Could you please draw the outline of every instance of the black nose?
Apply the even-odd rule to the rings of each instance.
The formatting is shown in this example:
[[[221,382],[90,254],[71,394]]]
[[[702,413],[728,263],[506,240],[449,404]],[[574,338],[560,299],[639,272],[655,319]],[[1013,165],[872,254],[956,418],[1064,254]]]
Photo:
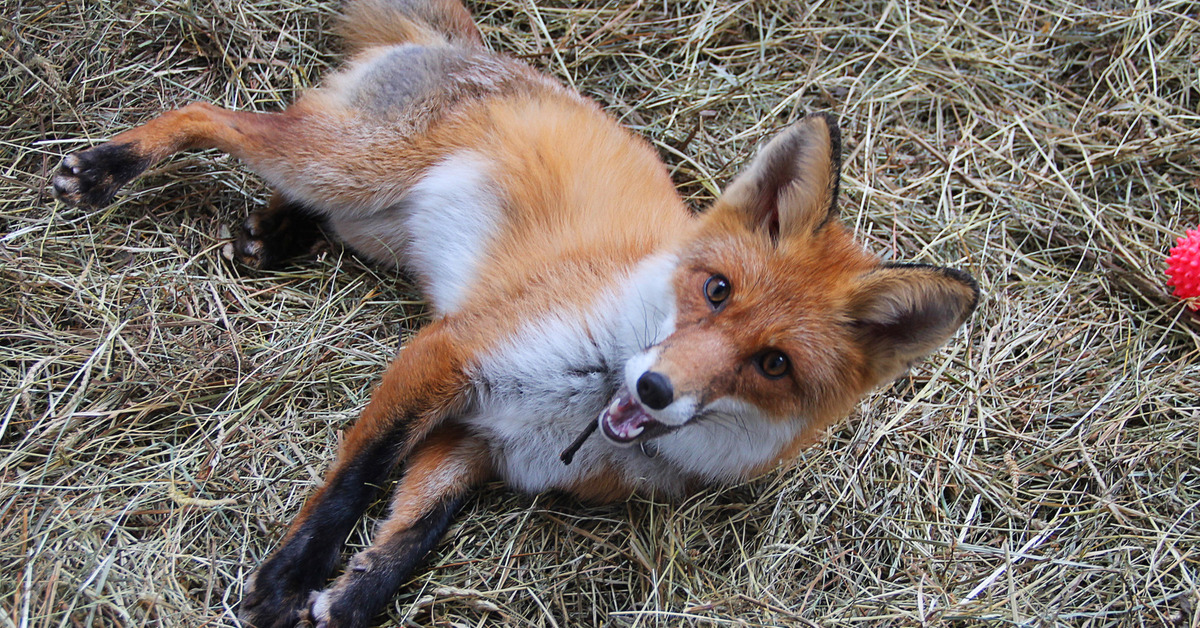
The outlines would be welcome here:
[[[669,379],[660,373],[649,371],[639,377],[637,384],[637,393],[643,404],[655,410],[661,410],[670,404],[673,399],[673,389]]]

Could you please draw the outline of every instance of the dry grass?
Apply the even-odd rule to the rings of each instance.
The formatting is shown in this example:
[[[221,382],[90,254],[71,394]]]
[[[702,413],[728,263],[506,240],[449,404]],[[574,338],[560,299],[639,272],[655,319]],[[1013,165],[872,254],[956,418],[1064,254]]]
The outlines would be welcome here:
[[[618,118],[655,141],[689,199],[701,206],[730,178],[758,140],[806,110],[837,111],[847,140],[844,219],[884,257],[962,266],[980,279],[988,298],[962,335],[894,386],[880,392],[792,469],[673,505],[636,502],[591,509],[554,496],[518,497],[494,487],[471,502],[430,563],[394,602],[388,623],[433,626],[865,625],[1200,626],[1200,322],[1165,293],[1161,268],[1173,236],[1200,222],[1200,12],[1194,3],[1042,0],[831,3],[718,0],[533,4],[504,0],[473,5],[490,45],[522,57],[602,101]],[[410,284],[344,257],[301,263],[287,272],[255,274],[221,260],[222,228],[265,200],[265,187],[227,157],[211,153],[181,155],[157,168],[105,211],[89,214],[51,201],[44,180],[61,156],[193,99],[256,110],[277,110],[338,61],[326,29],[335,6],[328,0],[3,1],[0,5],[0,522],[0,626],[230,626],[243,581],[319,479],[340,430],[352,420],[400,339],[421,323],[422,307]]]

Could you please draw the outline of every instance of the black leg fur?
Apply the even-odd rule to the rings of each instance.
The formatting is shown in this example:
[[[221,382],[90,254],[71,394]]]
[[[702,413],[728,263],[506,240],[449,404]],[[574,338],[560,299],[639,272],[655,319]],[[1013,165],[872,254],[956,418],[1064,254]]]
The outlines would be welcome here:
[[[306,509],[308,514],[298,521],[284,543],[253,575],[238,611],[239,617],[245,624],[259,628],[293,628],[307,610],[310,594],[321,589],[337,562],[341,548],[347,536],[389,475],[396,461],[394,444],[402,440],[401,434],[397,433],[362,452],[356,459],[336,470],[328,477],[325,485]]]
[[[482,443],[462,440],[462,434],[446,428],[436,436],[432,434],[450,414],[462,411],[469,400],[470,389],[462,367],[460,342],[445,318],[426,326],[389,367],[366,409],[344,438],[338,457],[325,482],[300,511],[280,547],[249,580],[238,615],[245,624],[261,628],[290,628],[307,619],[310,595],[321,589],[338,557],[344,540],[398,462],[405,459],[409,465],[406,481],[418,476],[434,482],[422,493],[431,497],[414,510],[402,511],[407,521],[424,516],[449,495],[457,495],[479,482],[482,475],[490,469]],[[441,473],[448,448],[458,461],[458,474]],[[412,475],[417,468],[426,470],[423,476]],[[400,534],[411,524],[395,529]]]
[[[139,151],[136,143],[107,142],[89,149],[65,156],[51,180],[54,197],[71,205],[98,208],[109,204],[118,189],[146,170],[155,161]]]
[[[367,626],[372,619],[396,593],[400,586],[421,563],[445,533],[465,500],[465,495],[460,494],[446,497],[404,532],[394,535],[383,544],[369,548],[354,556],[344,573],[333,586],[314,601],[313,616],[317,628],[355,628]]]

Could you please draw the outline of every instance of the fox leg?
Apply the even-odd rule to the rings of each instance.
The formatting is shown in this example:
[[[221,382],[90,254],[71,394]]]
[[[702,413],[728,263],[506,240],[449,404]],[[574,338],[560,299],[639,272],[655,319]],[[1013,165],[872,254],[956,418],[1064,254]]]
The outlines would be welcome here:
[[[234,112],[204,103],[195,103],[179,109],[166,112],[145,124],[118,134],[108,141],[92,148],[67,155],[52,178],[52,185],[55,196],[70,204],[91,207],[100,207],[109,203],[118,189],[166,157],[183,150],[216,147],[240,157],[264,156],[277,150],[276,141],[286,138],[299,117],[288,112],[280,113]]]
[[[278,197],[267,210],[250,216],[233,246],[233,255],[253,267],[267,268],[287,258],[306,253],[322,233],[345,243],[362,257],[384,265],[400,265],[406,236],[403,223],[394,209],[423,172],[441,157],[436,151],[418,147],[409,134],[378,131],[382,123],[368,111],[343,107],[336,96],[316,91],[280,113],[235,112],[199,102],[163,114],[141,126],[120,133],[107,142],[66,156],[51,179],[54,195],[67,204],[98,208],[110,202],[118,189],[156,163],[179,151],[215,147],[241,160],[276,190]]]
[[[343,574],[312,601],[311,619],[318,628],[350,628],[366,625],[394,594],[406,578],[444,534],[470,489],[489,477],[490,467],[486,445],[457,426],[446,426],[432,433],[413,453],[404,476],[394,494],[389,517],[379,528],[371,546],[353,556]]]
[[[469,384],[464,368],[465,346],[448,327],[446,318],[429,325],[411,341],[391,365],[364,412],[346,436],[338,456],[322,487],[308,500],[286,534],[279,548],[262,564],[249,581],[239,612],[242,621],[258,628],[293,627],[307,610],[309,595],[321,589],[338,558],[345,539],[397,462],[403,459],[445,419],[463,411],[469,402]]]
[[[156,163],[182,150],[216,148],[241,160],[288,200],[298,202],[309,212],[321,216],[367,214],[393,204],[436,157],[411,147],[412,138],[402,133],[379,133],[380,121],[372,118],[371,112],[343,107],[338,98],[318,91],[305,96],[281,113],[262,113],[227,110],[208,103],[195,103],[164,113],[141,126],[123,132],[97,146],[67,155],[51,178],[54,195],[68,204],[98,208],[110,202],[118,189]]]

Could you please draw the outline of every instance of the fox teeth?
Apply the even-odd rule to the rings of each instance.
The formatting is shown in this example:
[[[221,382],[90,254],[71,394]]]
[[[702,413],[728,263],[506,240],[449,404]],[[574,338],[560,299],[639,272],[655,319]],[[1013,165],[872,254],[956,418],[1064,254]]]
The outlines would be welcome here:
[[[644,427],[640,425],[625,433],[626,438],[632,438],[637,436],[644,431]]]
[[[620,397],[615,397],[608,408],[609,414],[615,413],[620,404]]]

